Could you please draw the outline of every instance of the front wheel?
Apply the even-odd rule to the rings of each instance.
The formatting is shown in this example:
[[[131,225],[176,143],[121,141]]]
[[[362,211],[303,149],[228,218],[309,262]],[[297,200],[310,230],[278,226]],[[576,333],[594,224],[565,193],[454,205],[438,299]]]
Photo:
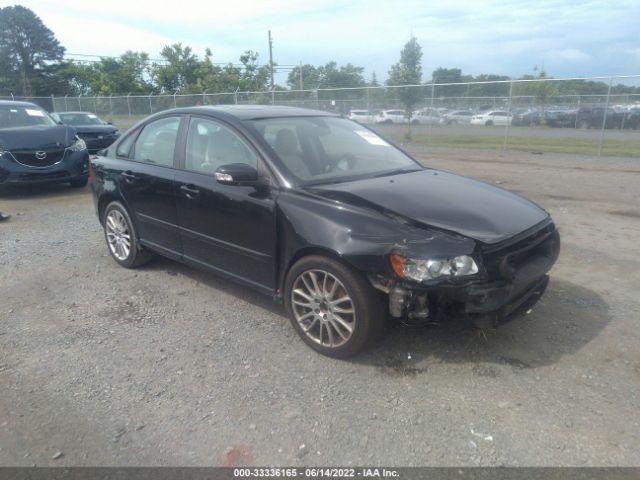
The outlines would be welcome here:
[[[487,120],[489,121],[486,121],[485,125],[488,126],[493,126],[494,124],[495,123],[491,120]]]
[[[132,221],[126,209],[120,202],[114,201],[107,206],[104,213],[104,222],[103,226],[109,252],[114,260],[120,265],[126,268],[136,268],[146,263],[151,259],[151,255],[149,251],[143,250],[139,243]]]
[[[384,323],[384,310],[378,294],[362,275],[339,262],[327,257],[317,256],[309,256],[301,259],[290,269],[285,280],[284,292],[286,309],[293,326],[304,342],[318,352],[329,357],[342,358],[353,356],[376,338],[382,330]]]

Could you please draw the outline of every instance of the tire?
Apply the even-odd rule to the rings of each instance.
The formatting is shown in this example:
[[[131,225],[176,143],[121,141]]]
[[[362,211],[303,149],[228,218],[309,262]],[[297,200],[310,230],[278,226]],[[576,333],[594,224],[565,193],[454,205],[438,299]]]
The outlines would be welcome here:
[[[125,207],[119,201],[115,201],[108,204],[103,215],[103,227],[108,250],[112,258],[121,266],[127,268],[136,268],[149,262],[152,257],[152,253],[144,249],[140,244],[132,221]],[[128,239],[128,251],[126,243]]]
[[[385,310],[379,294],[360,273],[331,258],[313,255],[301,259],[292,266],[285,279],[284,292],[285,307],[292,325],[303,341],[318,353],[332,358],[346,358],[354,355],[378,338],[384,327]],[[332,304],[329,299],[338,300],[348,298]],[[303,326],[309,328],[307,333]]]
[[[495,123],[491,120],[487,120],[489,121],[486,121],[485,125],[488,126],[493,126],[494,124]]]
[[[70,182],[71,187],[76,188],[85,188],[88,183],[88,177],[85,177],[85,178],[73,180],[71,181]]]
[[[383,123],[389,125],[393,123],[394,122],[390,119],[388,119],[382,122]]]

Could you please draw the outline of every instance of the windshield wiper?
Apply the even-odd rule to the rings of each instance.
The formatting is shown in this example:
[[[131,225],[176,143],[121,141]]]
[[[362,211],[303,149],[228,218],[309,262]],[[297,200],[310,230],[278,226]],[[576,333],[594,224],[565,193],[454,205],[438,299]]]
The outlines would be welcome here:
[[[408,173],[418,171],[423,169],[420,168],[399,168],[395,169],[379,173],[380,174],[373,175],[373,178],[396,175],[404,173]]]

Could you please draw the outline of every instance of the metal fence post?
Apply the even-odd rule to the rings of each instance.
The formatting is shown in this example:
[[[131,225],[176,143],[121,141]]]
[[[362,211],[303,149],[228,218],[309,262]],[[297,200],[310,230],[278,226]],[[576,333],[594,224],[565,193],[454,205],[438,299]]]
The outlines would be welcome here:
[[[82,95],[80,95],[79,94],[78,99],[79,110],[82,111],[82,107],[81,100]]]
[[[428,119],[432,114],[433,116],[434,99],[435,95],[435,79],[432,79],[431,89],[430,110]],[[428,145],[431,145],[432,131],[432,125],[433,121],[429,120],[428,125],[428,142],[427,140]],[[415,88],[419,88],[421,87],[417,87]]]
[[[68,97],[68,94],[66,94],[64,98],[65,107],[65,111],[68,111],[68,105],[67,101]]]
[[[55,95],[51,94],[51,98],[52,112],[55,112],[55,103],[54,96]]]
[[[150,93],[148,97],[149,102],[150,114],[154,113],[153,112],[151,99],[152,93]]]
[[[206,95],[207,89],[205,89],[202,94],[202,105],[205,105],[206,103]]]
[[[240,87],[238,86],[234,93],[234,99],[236,106],[238,103],[238,92]]]
[[[114,114],[113,113],[112,95],[113,94],[110,94],[109,99],[110,111],[110,115],[112,118]]]
[[[94,108],[94,112],[93,113],[97,115],[98,114],[97,107],[96,96],[94,96],[93,99]]]
[[[127,96],[127,98],[128,114],[129,118],[131,117],[131,113],[130,98],[131,93],[129,92]]]
[[[612,77],[609,77],[609,81],[607,95],[603,115],[603,119],[601,132],[598,149],[598,156],[601,156],[604,138],[606,125],[607,116],[607,112],[610,100],[611,89],[612,85]]]
[[[502,151],[506,151],[507,144],[509,133],[509,129],[511,122],[508,117],[505,127],[503,146]],[[509,95],[507,110],[507,114],[511,115],[512,106],[513,88],[513,80],[510,80]]]

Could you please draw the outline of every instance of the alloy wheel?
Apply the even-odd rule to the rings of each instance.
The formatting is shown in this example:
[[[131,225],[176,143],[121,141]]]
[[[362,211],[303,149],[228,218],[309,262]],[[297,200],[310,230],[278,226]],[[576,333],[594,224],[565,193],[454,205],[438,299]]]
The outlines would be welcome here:
[[[127,222],[124,216],[120,211],[113,209],[108,214],[106,218],[105,225],[107,239],[110,251],[117,260],[124,261],[129,257],[131,249],[131,236]]]
[[[296,279],[291,290],[291,300],[292,308],[295,318],[303,332],[316,343],[325,347],[334,348],[342,346],[352,337],[356,324],[356,316],[354,303],[343,284],[337,277],[326,271],[317,269],[303,271]]]

